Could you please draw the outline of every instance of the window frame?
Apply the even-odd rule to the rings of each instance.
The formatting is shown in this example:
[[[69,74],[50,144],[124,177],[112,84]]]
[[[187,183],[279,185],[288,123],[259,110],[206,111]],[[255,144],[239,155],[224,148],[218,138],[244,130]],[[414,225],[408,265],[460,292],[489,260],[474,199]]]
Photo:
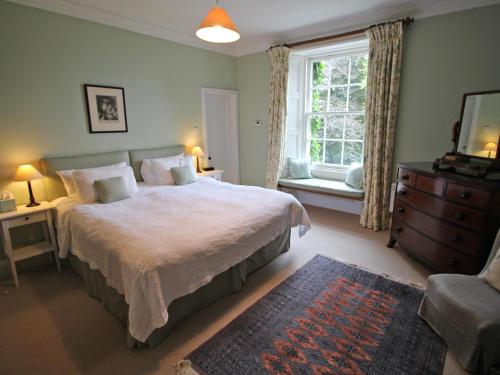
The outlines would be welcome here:
[[[320,115],[325,117],[336,113],[340,113],[344,115],[355,114],[360,114],[361,111],[331,112],[332,111],[312,112],[312,94],[313,90],[312,83],[312,66],[314,62],[330,59],[363,54],[369,55],[369,45],[367,37],[356,41],[339,43],[325,48],[320,48],[314,51],[305,54],[305,68],[304,103],[302,124],[303,132],[302,136],[304,140],[304,154],[309,157],[310,146],[309,127],[309,118],[315,115]],[[311,166],[314,171],[326,175],[331,174],[337,177],[341,177],[346,174],[350,166],[320,162],[312,162]],[[341,139],[334,139],[342,141],[342,146],[346,142],[355,142],[362,143],[362,154],[363,156],[365,138],[363,134],[363,140],[355,140],[345,139],[344,135]],[[325,140],[335,140],[326,138],[326,128],[325,130],[324,137],[320,139],[325,145]],[[329,101],[331,86],[329,83],[327,102]],[[327,148],[323,147],[323,160]],[[346,86],[349,87],[350,81]],[[345,126],[342,131],[345,132]],[[350,71],[349,73],[349,81],[350,79]]]

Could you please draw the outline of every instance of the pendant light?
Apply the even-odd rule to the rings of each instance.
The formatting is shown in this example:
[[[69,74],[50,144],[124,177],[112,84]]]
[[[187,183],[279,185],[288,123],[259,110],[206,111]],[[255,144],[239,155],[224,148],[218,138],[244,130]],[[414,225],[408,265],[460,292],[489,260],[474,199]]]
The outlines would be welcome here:
[[[240,36],[235,25],[225,10],[219,6],[218,0],[217,1],[216,6],[210,10],[206,17],[201,23],[196,33],[196,36],[201,39],[209,42],[218,43],[230,43],[238,40]]]

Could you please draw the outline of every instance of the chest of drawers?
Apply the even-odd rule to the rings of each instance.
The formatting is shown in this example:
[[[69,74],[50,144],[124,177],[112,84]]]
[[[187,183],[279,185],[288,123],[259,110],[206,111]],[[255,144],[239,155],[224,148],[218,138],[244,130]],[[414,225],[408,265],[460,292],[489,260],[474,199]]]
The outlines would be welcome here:
[[[407,163],[398,165],[398,178],[388,247],[393,247],[396,243],[439,272],[473,274],[478,273],[486,260],[500,225],[500,182],[496,182],[434,170],[430,163]]]

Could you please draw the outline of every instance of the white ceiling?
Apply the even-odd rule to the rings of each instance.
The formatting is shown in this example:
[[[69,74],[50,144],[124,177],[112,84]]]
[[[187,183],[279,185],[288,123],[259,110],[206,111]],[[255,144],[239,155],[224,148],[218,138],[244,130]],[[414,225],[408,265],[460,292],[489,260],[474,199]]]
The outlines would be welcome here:
[[[93,21],[185,44],[208,49],[236,56],[261,51],[274,44],[297,41],[338,32],[347,31],[379,22],[407,16],[419,18],[498,3],[500,0],[220,0],[220,5],[225,8],[239,29],[241,38],[238,42],[227,45],[218,45],[201,41],[195,37],[196,28],[211,7],[215,6],[215,0],[10,0],[15,2]]]

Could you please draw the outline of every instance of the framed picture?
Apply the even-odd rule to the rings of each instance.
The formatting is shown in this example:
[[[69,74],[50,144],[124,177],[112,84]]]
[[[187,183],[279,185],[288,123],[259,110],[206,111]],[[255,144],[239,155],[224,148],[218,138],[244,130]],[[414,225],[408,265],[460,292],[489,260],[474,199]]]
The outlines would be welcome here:
[[[124,88],[120,87],[102,86],[85,84],[84,87],[87,104],[87,109],[89,124],[89,129],[91,133],[128,132],[126,114]]]

